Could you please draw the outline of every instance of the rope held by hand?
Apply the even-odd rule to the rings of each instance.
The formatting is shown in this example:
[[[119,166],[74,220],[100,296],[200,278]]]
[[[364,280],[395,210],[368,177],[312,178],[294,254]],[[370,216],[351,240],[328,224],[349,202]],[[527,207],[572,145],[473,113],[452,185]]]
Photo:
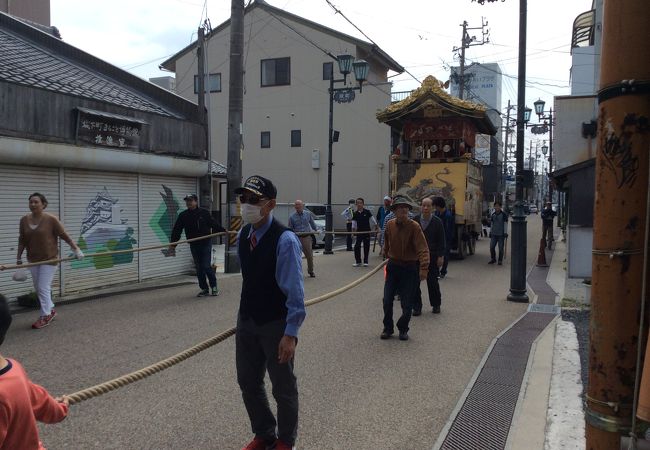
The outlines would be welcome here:
[[[69,400],[70,406],[89,399],[94,398],[148,377],[173,366],[225,340],[235,334],[236,329],[233,327],[184,351],[139,370],[91,387],[82,390],[66,396]],[[309,300],[305,302],[305,306],[310,306],[332,298],[346,291],[355,287],[371,277],[386,265],[387,261],[384,261],[365,275],[354,281],[340,288]]]

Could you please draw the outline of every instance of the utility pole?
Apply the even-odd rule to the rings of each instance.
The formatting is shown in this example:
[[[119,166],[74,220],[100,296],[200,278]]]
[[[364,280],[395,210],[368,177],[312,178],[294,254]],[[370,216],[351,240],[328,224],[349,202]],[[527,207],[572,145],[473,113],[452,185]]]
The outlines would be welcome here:
[[[464,98],[464,94],[465,76],[464,72],[465,68],[465,49],[468,44],[467,40],[469,37],[467,34],[467,28],[468,24],[467,21],[463,21],[462,26],[461,52],[460,63],[460,68],[459,91],[459,98],[462,99]]]
[[[241,186],[242,182],[243,98],[243,78],[244,74],[243,63],[244,35],[243,31],[244,25],[244,0],[232,0],[231,5],[229,90],[228,123],[227,180],[228,226],[229,231],[238,231],[242,224],[240,206],[235,193],[235,189]],[[236,234],[230,234],[227,241],[225,264],[226,273],[235,273],[240,271],[236,245]]]
[[[482,19],[482,27],[468,27],[467,21],[463,21],[462,25],[462,31],[461,46],[452,48],[454,52],[460,51],[460,71],[458,83],[459,83],[459,93],[458,97],[462,99],[464,98],[465,84],[465,49],[472,46],[483,45],[489,42],[489,31],[487,28],[488,22]],[[482,36],[482,41],[478,42],[476,36],[469,36],[467,30],[481,30]]]
[[[595,193],[589,367],[585,414],[586,424],[586,448],[594,450],[620,448],[620,437],[628,434],[634,425],[638,395],[635,388],[642,365],[640,353],[647,335],[647,325],[640,331],[640,321],[646,318],[642,308],[647,301],[645,289],[647,273],[645,265],[648,255],[647,241],[650,128],[650,46],[646,45],[650,15],[647,0],[604,1],[600,78],[598,130],[595,176]]]
[[[197,52],[198,110],[200,122],[204,128],[207,150],[205,157],[208,161],[208,170],[206,174],[199,179],[199,200],[202,207],[212,210],[212,188],[210,140],[208,119],[209,121],[209,115],[206,108],[205,71],[206,62],[205,47],[205,31],[203,27],[198,27]]]

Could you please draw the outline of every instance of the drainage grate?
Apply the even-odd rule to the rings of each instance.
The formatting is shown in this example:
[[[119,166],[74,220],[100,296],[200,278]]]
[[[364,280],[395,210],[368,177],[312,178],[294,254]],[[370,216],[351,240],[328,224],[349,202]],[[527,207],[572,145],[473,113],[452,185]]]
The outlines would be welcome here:
[[[529,312],[515,324],[497,340],[474,384],[452,424],[440,448],[445,449],[471,449],[500,450],[505,447],[514,412],[519,395],[528,360],[531,344],[555,316],[544,312]]]
[[[529,305],[528,312],[509,329],[498,338],[474,382],[470,391],[448,429],[446,436],[441,435],[439,441],[444,437],[439,449],[448,450],[466,450],[470,449],[491,450],[503,450],[506,444],[527,364],[532,343],[556,316],[561,308],[554,306],[556,294],[546,282],[547,268],[536,267],[529,275],[528,282],[538,296],[538,304]]]

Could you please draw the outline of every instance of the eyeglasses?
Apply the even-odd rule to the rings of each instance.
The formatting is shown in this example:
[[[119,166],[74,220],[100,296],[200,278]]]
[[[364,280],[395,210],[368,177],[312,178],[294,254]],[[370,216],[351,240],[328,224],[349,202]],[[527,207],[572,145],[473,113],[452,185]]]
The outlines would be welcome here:
[[[244,204],[247,203],[253,205],[255,205],[259,203],[264,197],[253,196],[243,195],[239,195],[239,199],[240,203]]]

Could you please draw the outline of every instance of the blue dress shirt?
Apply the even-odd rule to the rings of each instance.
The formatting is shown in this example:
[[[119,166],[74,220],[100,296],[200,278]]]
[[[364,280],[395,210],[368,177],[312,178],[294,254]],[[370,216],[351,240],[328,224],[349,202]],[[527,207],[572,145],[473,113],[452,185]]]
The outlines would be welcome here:
[[[278,241],[276,253],[277,262],[275,274],[276,282],[283,293],[287,296],[286,305],[288,311],[286,320],[285,335],[297,337],[299,329],[305,318],[306,314],[304,302],[304,291],[302,267],[302,247],[296,235],[288,230],[282,233]],[[270,227],[273,217],[271,213],[265,224],[257,229],[251,226],[248,239],[255,235],[258,244]]]

